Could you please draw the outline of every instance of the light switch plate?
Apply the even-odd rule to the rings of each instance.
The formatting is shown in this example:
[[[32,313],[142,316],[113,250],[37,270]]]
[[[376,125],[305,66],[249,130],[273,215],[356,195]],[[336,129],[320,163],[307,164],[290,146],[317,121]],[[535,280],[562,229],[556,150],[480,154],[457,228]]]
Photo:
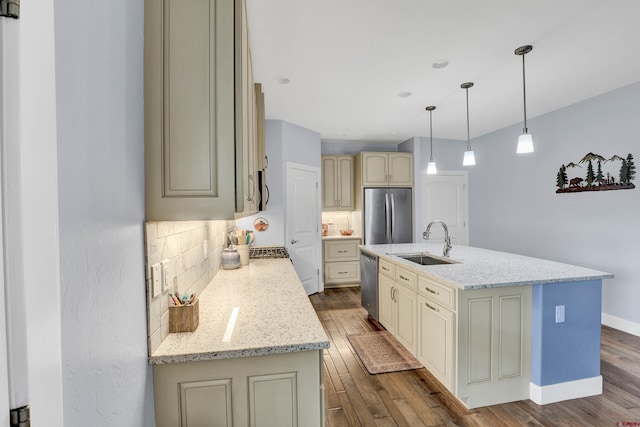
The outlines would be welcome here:
[[[565,322],[565,306],[563,305],[558,305],[554,308],[556,308],[555,322],[557,323],[561,323]]]
[[[162,277],[162,292],[164,293],[168,292],[170,286],[173,282],[174,272],[171,263],[166,259],[162,261],[163,276]]]
[[[161,275],[162,268],[161,264],[156,264],[151,267],[151,274],[152,298],[154,299],[161,294],[162,281],[162,273]]]
[[[204,240],[203,243],[203,258],[206,259],[207,259],[208,255],[208,240]]]

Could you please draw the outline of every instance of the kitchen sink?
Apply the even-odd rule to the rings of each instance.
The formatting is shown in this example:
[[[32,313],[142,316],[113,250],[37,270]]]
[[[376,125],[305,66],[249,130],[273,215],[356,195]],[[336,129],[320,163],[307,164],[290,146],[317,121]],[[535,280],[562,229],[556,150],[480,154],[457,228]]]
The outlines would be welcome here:
[[[448,260],[443,259],[434,257],[427,254],[394,254],[394,255],[417,264],[422,265],[434,265],[449,264],[453,264],[457,263],[456,261]]]

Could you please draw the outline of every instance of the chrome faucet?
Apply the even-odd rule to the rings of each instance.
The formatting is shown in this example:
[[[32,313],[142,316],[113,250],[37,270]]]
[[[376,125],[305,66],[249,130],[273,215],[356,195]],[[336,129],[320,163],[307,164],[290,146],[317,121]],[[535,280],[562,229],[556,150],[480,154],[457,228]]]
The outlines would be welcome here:
[[[440,220],[434,220],[428,224],[426,229],[423,233],[423,239],[428,240],[429,238],[431,226],[436,223],[442,224],[445,234],[444,239],[443,256],[448,257],[451,249],[452,248],[451,241],[449,237],[448,228],[444,222]]]

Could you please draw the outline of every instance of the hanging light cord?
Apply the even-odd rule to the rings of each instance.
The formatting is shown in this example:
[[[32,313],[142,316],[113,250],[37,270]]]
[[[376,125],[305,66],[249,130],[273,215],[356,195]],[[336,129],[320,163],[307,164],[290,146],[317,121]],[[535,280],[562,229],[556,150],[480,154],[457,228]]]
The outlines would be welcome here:
[[[465,88],[466,94],[466,103],[467,123],[467,151],[471,150],[470,142],[469,123],[469,108],[468,91],[468,87]]]
[[[522,54],[523,70],[523,91],[524,113],[524,130],[523,128],[525,134],[528,133],[527,122],[526,101],[526,89],[525,68],[525,54]]]
[[[432,143],[432,112],[430,109],[429,113],[430,117],[430,162],[433,162],[433,158],[432,156],[433,152]]]

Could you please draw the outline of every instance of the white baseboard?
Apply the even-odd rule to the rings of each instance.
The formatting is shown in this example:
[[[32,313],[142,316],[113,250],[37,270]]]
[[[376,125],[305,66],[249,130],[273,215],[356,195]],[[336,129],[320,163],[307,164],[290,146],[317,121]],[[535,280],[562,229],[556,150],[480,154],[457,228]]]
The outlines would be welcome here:
[[[601,322],[602,324],[622,331],[636,336],[640,336],[640,324],[613,316],[608,314],[602,313],[601,318]]]
[[[556,402],[602,394],[603,386],[603,381],[602,376],[595,377],[544,386],[539,386],[530,382],[530,399],[538,405],[543,405]]]

